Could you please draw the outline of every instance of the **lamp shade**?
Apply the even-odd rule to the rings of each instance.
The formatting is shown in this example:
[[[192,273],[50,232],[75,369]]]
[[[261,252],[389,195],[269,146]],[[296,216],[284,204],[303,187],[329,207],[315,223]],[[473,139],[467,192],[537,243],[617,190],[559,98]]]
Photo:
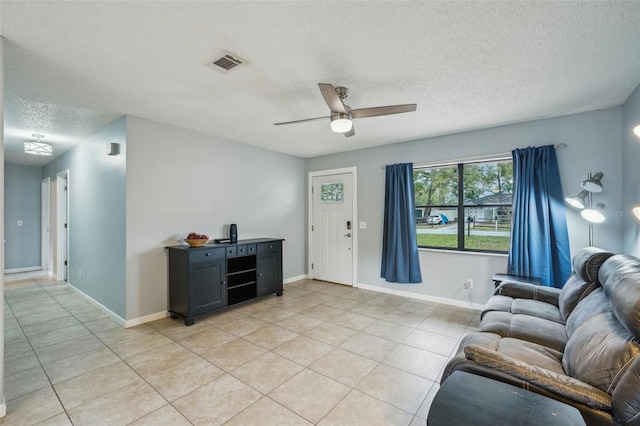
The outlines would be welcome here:
[[[640,138],[640,125],[637,125],[633,130],[636,136]]]
[[[573,207],[580,209],[584,209],[586,205],[586,200],[588,196],[589,192],[585,190],[583,190],[578,194],[574,196],[564,198],[566,202]]]
[[[594,207],[587,208],[581,211],[581,216],[588,221],[594,223],[600,223],[605,220],[604,209],[605,205],[603,203],[599,203]]]
[[[591,177],[586,180],[582,181],[580,185],[582,189],[591,192],[595,192],[597,193],[602,192],[603,188],[601,182],[603,176],[603,172],[597,172]]]
[[[640,206],[637,206],[632,209],[633,214],[636,216],[636,218],[640,219]]]

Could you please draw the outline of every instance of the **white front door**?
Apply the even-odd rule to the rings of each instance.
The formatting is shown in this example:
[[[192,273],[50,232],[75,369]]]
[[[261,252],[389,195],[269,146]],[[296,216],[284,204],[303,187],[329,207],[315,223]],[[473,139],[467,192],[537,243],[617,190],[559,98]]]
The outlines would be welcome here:
[[[352,173],[343,173],[331,175],[318,176],[312,177],[312,198],[313,202],[312,227],[313,250],[312,263],[312,276],[316,279],[349,285],[353,285],[353,244],[354,238]]]

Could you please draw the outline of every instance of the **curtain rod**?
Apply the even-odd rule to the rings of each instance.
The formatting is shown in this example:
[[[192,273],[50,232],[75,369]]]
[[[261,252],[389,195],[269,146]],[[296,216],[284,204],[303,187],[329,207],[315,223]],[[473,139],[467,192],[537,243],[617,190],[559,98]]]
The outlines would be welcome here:
[[[490,154],[479,156],[463,157],[451,160],[441,162],[414,164],[414,168],[432,167],[445,166],[449,166],[458,164],[463,163],[470,163],[488,161],[494,160],[498,161],[512,159],[512,152],[503,152],[499,153]],[[554,144],[555,149],[563,149],[567,147],[567,144],[564,143]],[[381,169],[384,170],[386,166],[381,166]]]

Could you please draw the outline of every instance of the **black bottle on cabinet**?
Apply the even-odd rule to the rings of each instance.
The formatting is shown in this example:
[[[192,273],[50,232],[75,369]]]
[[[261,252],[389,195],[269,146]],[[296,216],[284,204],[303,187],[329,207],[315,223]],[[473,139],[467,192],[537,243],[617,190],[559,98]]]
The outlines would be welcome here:
[[[230,224],[229,227],[229,238],[231,243],[233,244],[237,243],[238,238],[237,225],[235,224]]]

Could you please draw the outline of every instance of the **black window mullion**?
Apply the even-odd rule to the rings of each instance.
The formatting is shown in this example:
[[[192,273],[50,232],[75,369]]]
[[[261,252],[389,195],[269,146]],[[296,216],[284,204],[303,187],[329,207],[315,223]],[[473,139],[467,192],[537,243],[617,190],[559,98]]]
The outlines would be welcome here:
[[[466,220],[464,212],[464,197],[463,164],[458,164],[458,229],[458,249],[464,249],[464,228]]]

